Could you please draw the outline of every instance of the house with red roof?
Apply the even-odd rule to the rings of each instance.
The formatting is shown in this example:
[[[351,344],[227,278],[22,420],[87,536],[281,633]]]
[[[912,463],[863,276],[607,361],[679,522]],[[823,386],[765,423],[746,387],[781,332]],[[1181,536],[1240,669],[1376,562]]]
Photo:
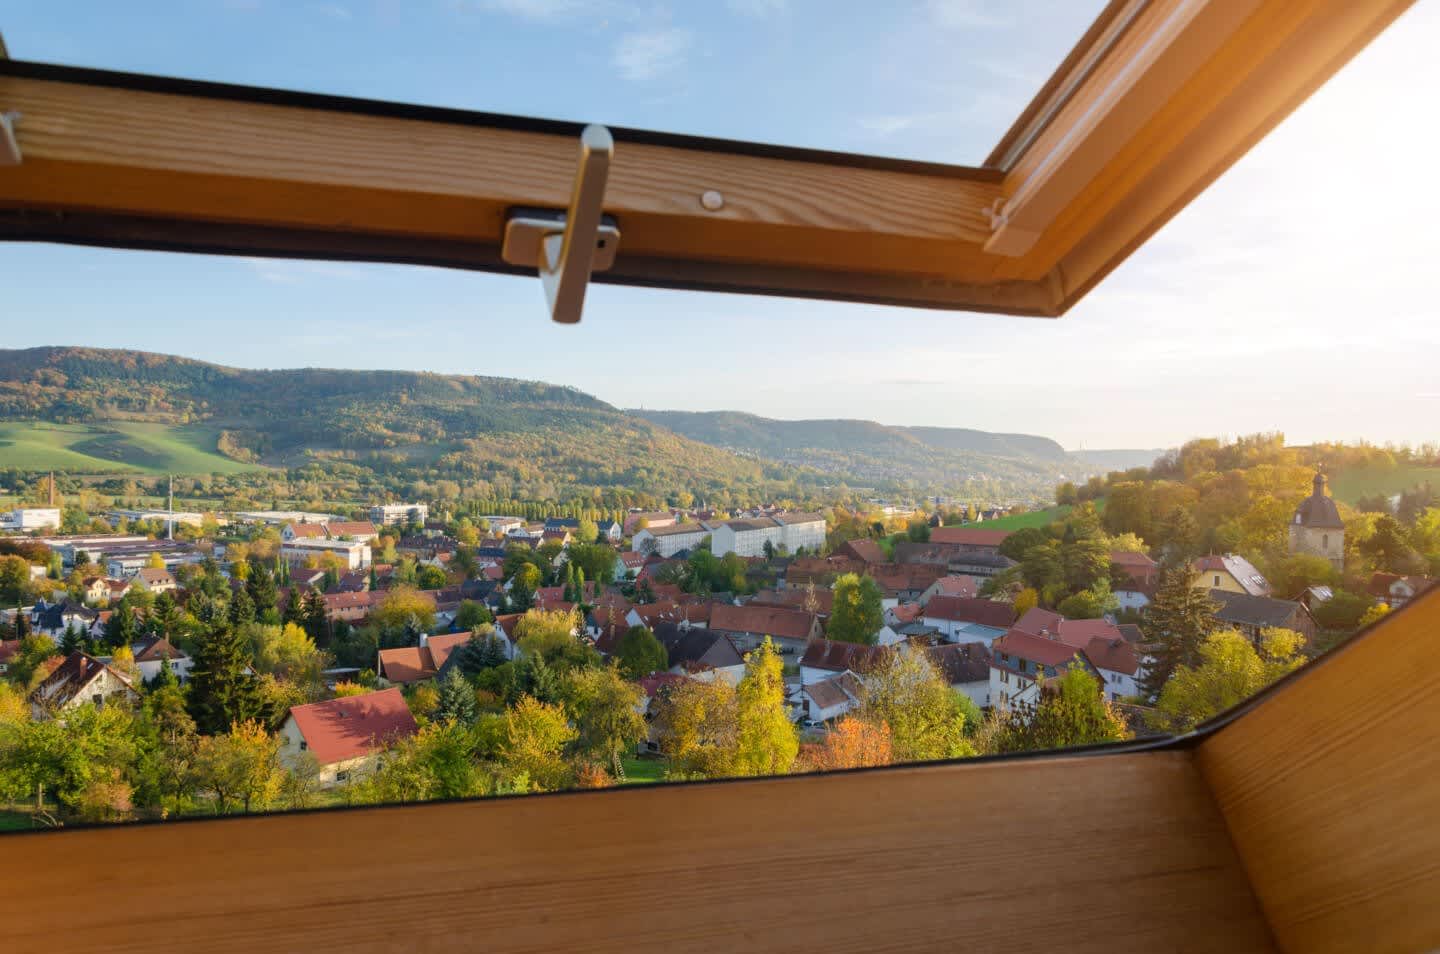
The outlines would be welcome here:
[[[946,596],[968,598],[977,597],[978,589],[976,581],[973,577],[966,574],[949,574],[938,579],[920,595],[918,602],[924,607],[934,596]]]
[[[422,635],[418,647],[399,647],[379,650],[376,673],[379,680],[388,685],[409,685],[438,678],[445,674],[446,667],[454,651],[467,642],[473,634],[468,632],[432,636]]]
[[[847,671],[862,676],[881,662],[889,652],[896,651],[884,647],[824,639],[817,639],[807,646],[800,662],[800,674],[802,686],[831,678]]]
[[[712,603],[709,621],[710,629],[729,635],[742,653],[758,648],[768,636],[782,655],[795,655],[803,652],[810,640],[819,638],[822,632],[819,615],[797,608],[752,604],[741,606]]]
[[[87,704],[101,706],[118,704],[130,707],[138,705],[141,698],[131,678],[101,661],[83,652],[77,651],[71,653],[36,686],[29,696],[32,718],[39,719],[54,717],[68,709]]]
[[[332,787],[372,768],[381,749],[414,734],[419,728],[398,687],[365,694],[292,707],[280,731],[282,759],[289,765],[311,756],[320,765],[319,783],[325,787]]]
[[[1013,628],[991,644],[990,698],[993,705],[1012,707],[1018,704],[1036,704],[1039,698],[1038,680],[1042,676],[1046,679],[1058,678],[1073,667],[1080,667],[1098,677],[1082,650],[1059,639],[1036,635]]]
[[[868,538],[849,540],[836,549],[835,553],[840,556],[849,557],[868,565],[883,563],[888,561],[884,551],[876,541]]]
[[[929,542],[933,544],[943,544],[957,548],[964,552],[989,552],[998,553],[998,549],[1012,531],[966,527],[938,527],[931,530]]]
[[[925,624],[938,630],[947,642],[980,642],[988,645],[1003,634],[1016,621],[1012,604],[982,598],[949,596],[934,596],[926,604],[921,618]]]

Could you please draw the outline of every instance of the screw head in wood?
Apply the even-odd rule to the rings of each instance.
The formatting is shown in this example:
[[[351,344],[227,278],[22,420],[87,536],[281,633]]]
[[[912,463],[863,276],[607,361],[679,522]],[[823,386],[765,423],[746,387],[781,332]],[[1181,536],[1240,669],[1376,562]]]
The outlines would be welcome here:
[[[713,190],[708,190],[701,194],[700,201],[702,206],[705,210],[714,212],[721,210],[724,206],[724,197],[719,191]]]

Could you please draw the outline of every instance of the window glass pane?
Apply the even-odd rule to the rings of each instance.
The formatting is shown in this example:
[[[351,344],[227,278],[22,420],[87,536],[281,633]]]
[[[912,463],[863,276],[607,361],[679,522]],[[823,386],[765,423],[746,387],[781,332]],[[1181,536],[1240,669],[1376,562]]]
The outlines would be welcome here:
[[[734,0],[712,3],[639,4],[618,0],[474,0],[410,3],[345,0],[312,4],[236,3],[130,5],[66,0],[22,5],[3,24],[14,58],[620,126],[962,164],[979,164],[1103,7],[1103,0],[936,0],[890,4],[812,0]]]

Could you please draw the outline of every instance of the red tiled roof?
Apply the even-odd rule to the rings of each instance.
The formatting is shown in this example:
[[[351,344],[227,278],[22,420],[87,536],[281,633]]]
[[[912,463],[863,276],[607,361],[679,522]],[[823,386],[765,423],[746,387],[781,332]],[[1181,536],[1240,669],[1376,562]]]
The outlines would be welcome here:
[[[768,635],[777,638],[808,639],[815,626],[815,614],[791,608],[750,604],[745,606],[714,604],[710,616],[710,628],[721,631]]]
[[[637,681],[647,697],[652,698],[664,687],[680,685],[688,681],[685,676],[664,672],[657,672],[643,677]]]
[[[1058,631],[1059,624],[1065,618],[1054,612],[1036,607],[1026,612],[1013,626],[1014,630],[1038,636],[1044,631],[1054,634]]]
[[[902,590],[912,590],[923,591],[947,573],[943,566],[931,564],[892,564],[876,564],[869,567],[869,573],[882,589],[891,593]]]
[[[369,521],[357,521],[345,522],[338,521],[327,524],[328,531],[331,538],[337,538],[341,536],[352,536],[372,535],[377,533],[375,526]]]
[[[1112,638],[1097,637],[1084,647],[1085,655],[1097,669],[1103,669],[1133,675],[1138,671],[1139,661],[1133,646],[1118,634]]]
[[[1013,629],[991,644],[991,651],[997,657],[1001,654],[1007,654],[1048,666],[1058,666],[1074,658],[1079,649],[1058,640],[1054,640]]]
[[[978,529],[965,527],[938,527],[931,530],[930,543],[936,543],[992,547],[997,547],[1010,535],[1010,531]]]
[[[917,603],[903,603],[897,605],[889,610],[892,618],[901,623],[910,622],[920,618],[924,612],[924,607]]]
[[[848,541],[839,548],[842,550],[847,551],[856,558],[867,564],[882,563],[887,560],[883,550],[876,541],[862,538]]]
[[[21,642],[18,638],[11,640],[0,640],[0,663],[8,662],[12,658],[19,653]]]
[[[999,629],[1009,628],[1015,621],[1014,609],[1011,604],[986,599],[949,596],[937,596],[930,599],[924,610],[924,617],[956,622],[974,623]]]
[[[287,525],[294,539],[323,539],[327,536],[324,525],[316,523],[292,523]]]
[[[429,636],[426,641],[430,654],[433,666],[436,672],[443,668],[452,652],[470,639],[473,634],[469,631],[460,633]]]
[[[946,644],[930,647],[927,651],[932,662],[941,672],[948,683],[954,684],[988,681],[992,655],[983,642]]]
[[[438,672],[428,647],[401,647],[379,650],[380,674],[389,682],[407,684],[434,678]]]
[[[349,592],[329,593],[323,595],[327,612],[334,612],[342,610],[360,608],[368,609],[373,603],[377,595],[374,591]]]
[[[185,653],[176,648],[165,637],[157,637],[147,643],[139,642],[132,645],[141,647],[139,651],[134,651],[134,659],[136,663],[168,660],[178,660],[188,658]]]
[[[808,644],[801,660],[801,666],[837,671],[849,670],[862,673],[876,665],[889,650],[882,647],[817,638]]]
[[[772,605],[803,609],[807,601],[813,597],[817,613],[828,616],[833,612],[834,591],[826,588],[816,587],[812,591],[805,587],[790,587],[785,590],[760,590],[749,602],[753,605]]]
[[[643,624],[653,628],[654,623],[662,621],[678,622],[687,621],[693,624],[708,624],[712,617],[714,604],[704,603],[678,603],[667,601],[662,601],[654,603],[633,607]]]
[[[393,688],[361,695],[293,707],[289,711],[315,759],[325,765],[363,756],[396,739],[406,737],[416,732],[418,727],[399,689]]]
[[[1118,628],[1113,624],[1103,619],[1095,619],[1075,620],[1063,619],[1052,633],[1062,641],[1077,648],[1085,648],[1093,639],[1113,640],[1123,638]]]
[[[977,590],[976,582],[973,577],[965,574],[955,574],[942,577],[933,584],[938,587],[937,596],[975,597]]]

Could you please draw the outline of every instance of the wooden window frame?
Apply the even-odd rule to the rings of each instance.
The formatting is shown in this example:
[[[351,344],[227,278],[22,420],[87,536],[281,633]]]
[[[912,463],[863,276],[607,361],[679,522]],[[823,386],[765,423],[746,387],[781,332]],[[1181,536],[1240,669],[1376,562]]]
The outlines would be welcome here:
[[[791,296],[1052,317],[1061,315],[1403,11],[1414,0],[1114,0],[990,157],[1005,166],[964,167],[620,129],[605,205],[623,232],[615,267],[592,276],[600,283]],[[0,56],[0,111],[17,111],[22,164],[0,168],[0,238],[178,251],[408,263],[525,274],[499,257],[505,215],[514,206],[567,207],[580,124],[21,62]],[[724,208],[709,212],[700,202],[707,190],[722,193]]]
[[[702,782],[463,801],[131,824],[0,835],[12,881],[0,941],[3,950],[312,951],[616,950],[662,945],[669,949],[982,949],[1116,952],[1166,950],[1289,951],[1420,950],[1440,946],[1440,816],[1440,746],[1440,672],[1430,660],[1440,621],[1439,589],[1423,595],[1243,704],[1184,737],[1025,755],[766,779]],[[77,886],[146,884],[147,894],[182,906],[158,933],[149,907],[73,903]]]

